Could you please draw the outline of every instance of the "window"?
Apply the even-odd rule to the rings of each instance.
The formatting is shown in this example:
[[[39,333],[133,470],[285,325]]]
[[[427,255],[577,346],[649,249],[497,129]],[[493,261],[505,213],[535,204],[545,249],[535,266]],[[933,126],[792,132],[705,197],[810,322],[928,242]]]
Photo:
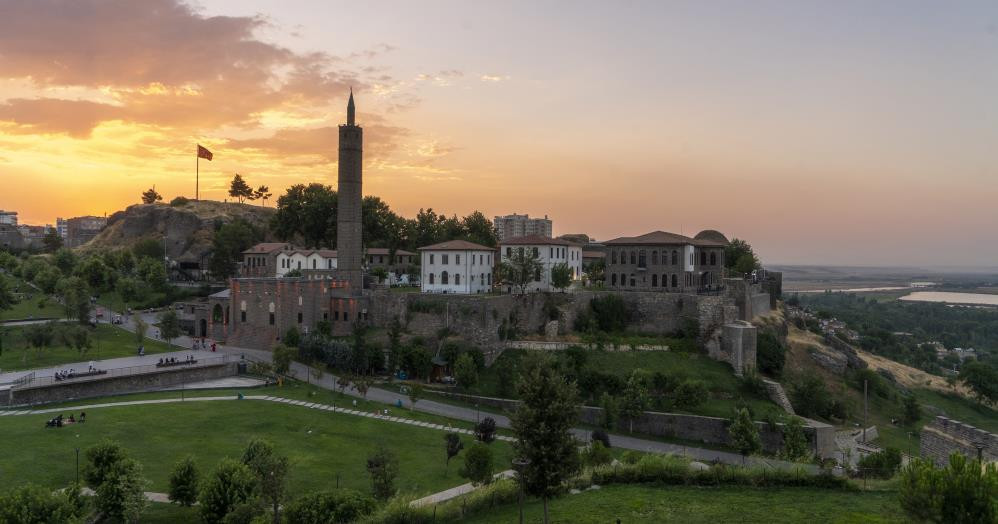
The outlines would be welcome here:
[[[455,264],[458,265],[460,264],[460,254],[455,254]]]
[[[538,267],[535,270],[534,279],[535,283],[541,281],[541,269],[542,268]]]
[[[630,254],[630,264],[634,265],[635,264],[637,263],[636,258],[636,253],[635,251],[631,251]]]
[[[444,285],[448,285],[449,281],[449,276],[447,271],[443,271],[441,274],[441,284]]]
[[[327,259],[327,269],[332,269],[332,259]]]
[[[429,257],[429,262],[430,264],[434,264],[434,254],[430,254]]]
[[[652,276],[651,286],[653,287],[657,287],[657,276],[658,275],[654,274]]]
[[[678,254],[676,250],[672,250],[672,258],[671,262],[673,266],[674,265],[678,264]]]
[[[646,254],[645,250],[641,250],[639,251],[638,260],[638,267],[640,268],[644,268],[647,266],[646,261]]]
[[[485,275],[486,274],[482,273],[480,275],[480,281],[483,285],[484,284],[486,280]]]
[[[537,247],[533,247],[532,250],[533,256],[535,257],[539,257],[539,251]]]
[[[617,264],[617,252],[616,250],[612,250],[611,253],[611,264]]]
[[[553,247],[549,247],[549,258],[554,258],[554,249]]]
[[[339,321],[340,316],[340,312],[338,310],[334,312],[334,319],[335,321]]]
[[[512,256],[512,248],[507,246],[506,255],[508,258]]]
[[[630,278],[630,287],[635,287],[636,285],[635,275],[631,273]]]
[[[269,312],[269,323],[270,325],[274,325],[275,323],[275,315],[272,311],[270,314]]]
[[[297,261],[297,269],[301,269],[301,261]]]
[[[241,322],[246,322],[246,312],[247,311],[243,310],[240,312],[241,314],[240,316]]]
[[[449,255],[447,254],[442,254],[441,257],[441,262],[444,266],[445,265],[449,264]]]
[[[710,257],[710,265],[712,265],[712,266],[717,264],[717,261],[716,252],[711,252]]]
[[[611,275],[611,284],[612,286],[616,286],[617,282],[617,273],[616,275],[615,273]]]
[[[651,253],[651,264],[654,265],[658,265],[658,251],[654,249]]]
[[[434,276],[436,276],[432,273],[430,273],[429,276],[429,284],[434,284]]]
[[[707,256],[706,252],[701,251],[700,254],[700,265],[706,265],[707,261]]]
[[[460,285],[460,275],[459,273],[455,273],[454,276],[454,284],[456,285]]]
[[[489,285],[493,284],[492,283],[491,274],[490,272],[487,276],[488,284]]]
[[[677,276],[678,275],[674,274],[672,276],[672,287],[674,288],[678,287],[678,281]]]
[[[312,269],[316,269],[317,267],[317,260],[313,259],[312,262]]]
[[[298,324],[302,324],[303,320],[303,316],[302,312],[298,312],[297,315],[297,322]]]
[[[343,320],[344,322],[348,321],[348,312],[343,312]]]

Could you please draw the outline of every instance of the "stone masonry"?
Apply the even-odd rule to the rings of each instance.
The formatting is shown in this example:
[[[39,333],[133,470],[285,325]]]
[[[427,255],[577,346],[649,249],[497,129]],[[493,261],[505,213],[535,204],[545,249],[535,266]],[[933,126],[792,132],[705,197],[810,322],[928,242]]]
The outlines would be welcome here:
[[[933,421],[923,427],[920,437],[920,456],[930,459],[938,466],[946,466],[950,453],[957,452],[975,460],[978,455],[978,446],[984,462],[993,462],[998,461],[998,435],[982,430],[970,425],[938,415]]]

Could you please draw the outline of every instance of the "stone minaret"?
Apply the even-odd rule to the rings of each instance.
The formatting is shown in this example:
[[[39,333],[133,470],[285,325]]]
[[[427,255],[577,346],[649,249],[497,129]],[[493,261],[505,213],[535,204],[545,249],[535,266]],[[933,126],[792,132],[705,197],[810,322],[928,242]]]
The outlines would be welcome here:
[[[361,295],[363,286],[362,253],[362,151],[363,136],[362,127],[355,125],[355,107],[351,88],[347,111],[347,124],[339,126],[338,192],[337,235],[337,261],[338,271],[342,278],[349,282],[351,293],[355,295]]]

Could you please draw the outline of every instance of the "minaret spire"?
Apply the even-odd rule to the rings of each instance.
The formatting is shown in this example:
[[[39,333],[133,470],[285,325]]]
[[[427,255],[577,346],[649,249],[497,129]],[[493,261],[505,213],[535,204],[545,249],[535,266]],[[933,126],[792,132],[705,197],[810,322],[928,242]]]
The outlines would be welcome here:
[[[355,106],[351,86],[349,99],[347,107],[347,125],[355,125]]]

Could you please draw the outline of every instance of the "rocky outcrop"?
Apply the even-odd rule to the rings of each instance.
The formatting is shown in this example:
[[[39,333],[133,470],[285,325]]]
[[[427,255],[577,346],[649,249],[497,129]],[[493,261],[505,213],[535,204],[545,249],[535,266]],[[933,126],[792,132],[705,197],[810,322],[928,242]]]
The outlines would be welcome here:
[[[205,201],[192,201],[178,206],[162,204],[144,204],[134,205],[109,217],[107,225],[99,235],[81,248],[86,249],[103,249],[129,247],[143,239],[152,238],[163,241],[167,257],[180,262],[198,262],[210,252],[214,231],[221,225],[239,218],[257,226],[269,235],[268,223],[275,209],[245,204]]]
[[[834,335],[825,335],[825,342],[826,344],[841,354],[846,358],[848,368],[858,370],[867,368],[867,363],[860,357],[852,346]]]

